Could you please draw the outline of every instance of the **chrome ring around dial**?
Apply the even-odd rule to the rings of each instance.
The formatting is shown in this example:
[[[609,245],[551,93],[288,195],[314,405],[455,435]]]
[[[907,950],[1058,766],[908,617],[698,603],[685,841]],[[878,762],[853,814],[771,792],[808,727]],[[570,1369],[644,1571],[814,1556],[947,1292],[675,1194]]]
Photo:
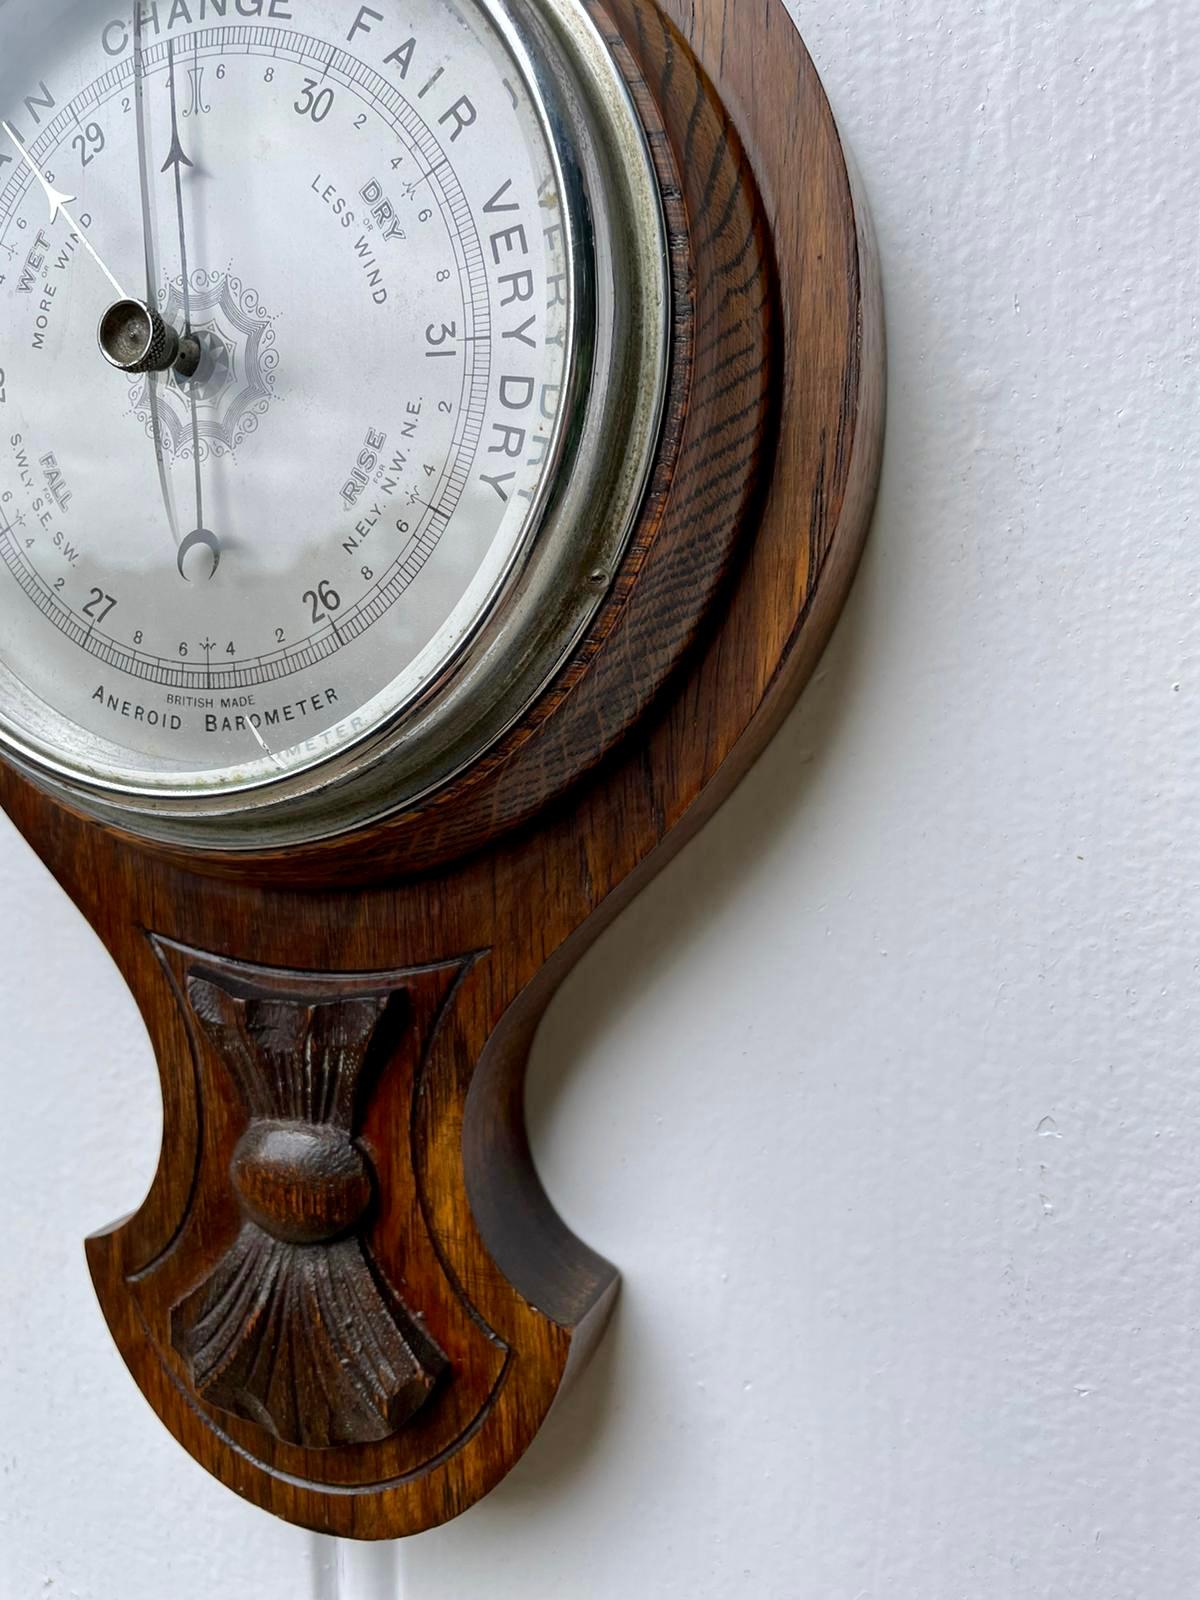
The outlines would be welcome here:
[[[263,847],[336,834],[416,802],[490,749],[544,688],[603,604],[637,518],[662,423],[671,309],[662,205],[643,129],[617,65],[578,0],[409,0],[403,25],[343,0],[178,0],[115,19],[110,0],[0,0],[0,640],[0,740],[11,760],[77,805],[145,835],[219,849]],[[193,371],[114,372],[96,351],[94,331],[107,305],[142,302],[199,355]]]

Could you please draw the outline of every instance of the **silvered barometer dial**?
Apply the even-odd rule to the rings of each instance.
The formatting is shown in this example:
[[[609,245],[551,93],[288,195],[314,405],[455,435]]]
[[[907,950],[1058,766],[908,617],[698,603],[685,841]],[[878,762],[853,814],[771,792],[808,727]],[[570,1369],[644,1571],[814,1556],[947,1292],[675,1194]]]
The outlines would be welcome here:
[[[410,800],[478,756],[544,685],[605,597],[644,489],[661,410],[668,313],[660,203],[640,124],[608,53],[575,0],[165,0],[126,9],[107,0],[6,0],[0,109],[0,737],[23,766],[89,808],[151,830],[229,842],[332,830]]]
[[[716,808],[767,741],[813,667],[846,596],[865,534],[882,456],[883,312],[872,237],[827,100],[780,0],[0,0],[0,805],[97,931],[137,999],[162,1076],[163,1152],[144,1204],[87,1245],[92,1279],[116,1344],[153,1409],[198,1462],[255,1505],[325,1534],[394,1539],[447,1522],[490,1492],[521,1457],[604,1328],[620,1278],[556,1213],[535,1171],[523,1116],[525,1063],[538,1020],[574,960]],[[27,1131],[53,1154],[53,1123]]]

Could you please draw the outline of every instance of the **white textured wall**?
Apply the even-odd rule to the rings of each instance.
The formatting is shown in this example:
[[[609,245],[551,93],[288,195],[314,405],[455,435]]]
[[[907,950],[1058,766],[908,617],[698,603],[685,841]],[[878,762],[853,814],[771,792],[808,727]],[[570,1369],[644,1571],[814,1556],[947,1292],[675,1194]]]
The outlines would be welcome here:
[[[585,961],[554,1008],[537,1049],[533,1096],[538,1150],[552,1190],[577,1228],[627,1269],[623,1309],[598,1363],[510,1483],[470,1516],[399,1551],[338,1552],[242,1506],[178,1451],[123,1374],[93,1301],[78,1240],[139,1200],[157,1147],[156,1082],[137,1020],[103,953],[9,829],[0,833],[0,1600],[474,1600],[1182,1600],[1200,1591],[1200,658],[1197,379],[1200,9],[1190,0],[805,0],[799,15],[873,192],[890,289],[893,412],[884,494],[869,562],[818,683],[734,803]]]

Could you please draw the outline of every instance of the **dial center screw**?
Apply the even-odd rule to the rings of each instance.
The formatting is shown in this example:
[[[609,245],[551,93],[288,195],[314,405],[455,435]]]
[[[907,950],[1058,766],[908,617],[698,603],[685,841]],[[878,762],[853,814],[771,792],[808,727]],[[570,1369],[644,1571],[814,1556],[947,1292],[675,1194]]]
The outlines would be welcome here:
[[[173,370],[179,378],[189,378],[197,371],[202,353],[200,343],[189,335],[181,335],[164,320],[157,310],[138,300],[122,299],[111,305],[101,318],[97,336],[101,352],[109,363],[120,371],[132,375]]]

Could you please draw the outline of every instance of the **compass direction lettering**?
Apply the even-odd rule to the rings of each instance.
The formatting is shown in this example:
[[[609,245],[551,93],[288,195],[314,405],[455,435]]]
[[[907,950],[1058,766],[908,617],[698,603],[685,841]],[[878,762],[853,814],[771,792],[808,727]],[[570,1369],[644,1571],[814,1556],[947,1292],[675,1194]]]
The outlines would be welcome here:
[[[27,52],[39,80],[80,86],[44,123],[21,110],[0,134],[9,181],[0,186],[0,385],[14,498],[3,515],[23,514],[35,545],[16,585],[0,563],[0,635],[51,707],[103,670],[107,697],[127,675],[139,684],[121,738],[120,772],[233,771],[252,759],[289,775],[319,750],[334,753],[418,700],[485,618],[500,573],[515,571],[533,531],[524,506],[542,503],[581,391],[574,379],[574,278],[563,237],[550,236],[540,196],[558,168],[551,131],[502,85],[518,82],[507,46],[488,30],[441,30],[459,0],[413,0],[426,22],[409,47],[367,8],[348,54],[345,24],[314,33],[289,26],[290,0],[208,14],[129,0],[122,20],[53,36]],[[224,697],[280,686],[280,722],[200,724],[193,711],[225,712]],[[101,278],[81,262],[90,243],[124,251]],[[111,739],[113,713],[90,701],[83,730]],[[121,600],[100,625],[102,602],[77,626],[91,587]],[[406,76],[413,117],[396,116],[396,87]],[[534,461],[534,421],[549,443]]]

